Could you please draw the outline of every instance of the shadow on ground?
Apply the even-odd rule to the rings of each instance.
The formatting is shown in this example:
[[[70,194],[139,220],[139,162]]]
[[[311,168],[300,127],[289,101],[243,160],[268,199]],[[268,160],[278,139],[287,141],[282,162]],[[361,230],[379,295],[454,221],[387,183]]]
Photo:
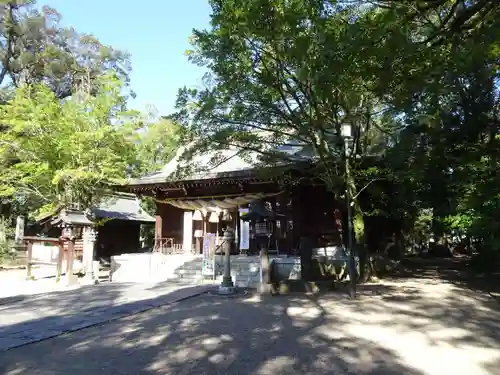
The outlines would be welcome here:
[[[31,374],[51,375],[69,373],[73,375],[97,373],[110,374],[170,374],[174,375],[249,374],[254,375],[301,374],[327,375],[336,374],[405,375],[435,374],[500,375],[500,315],[497,302],[457,284],[443,282],[435,278],[410,278],[359,287],[359,300],[350,301],[340,294],[324,294],[316,296],[293,295],[263,298],[253,295],[229,299],[206,295],[95,327],[0,354],[0,373],[8,375]]]
[[[455,285],[473,290],[479,293],[486,293],[495,298],[500,302],[500,274],[492,275],[481,274],[473,271],[471,267],[471,258],[468,256],[458,256],[449,258],[419,258],[421,257],[408,258],[403,261],[397,272],[390,276],[393,280],[415,278],[429,280],[438,280],[451,283]]]

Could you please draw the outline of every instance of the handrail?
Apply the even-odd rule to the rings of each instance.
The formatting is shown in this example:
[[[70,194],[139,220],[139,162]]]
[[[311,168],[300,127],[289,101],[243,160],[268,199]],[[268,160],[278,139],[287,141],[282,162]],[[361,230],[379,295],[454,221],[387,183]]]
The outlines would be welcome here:
[[[224,240],[215,248],[214,253],[214,255],[217,251],[227,240]]]

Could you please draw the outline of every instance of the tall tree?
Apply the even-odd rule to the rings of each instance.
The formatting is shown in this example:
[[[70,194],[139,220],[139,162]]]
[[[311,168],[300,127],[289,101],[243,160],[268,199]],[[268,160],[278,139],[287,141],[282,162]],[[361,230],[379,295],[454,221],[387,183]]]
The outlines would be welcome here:
[[[128,82],[130,70],[129,54],[105,45],[92,35],[78,33],[74,29],[61,26],[61,15],[53,8],[45,6],[40,9],[36,7],[35,1],[29,0],[4,1],[4,6],[0,5],[0,87],[11,86],[18,87],[23,84],[34,84],[43,83],[52,90],[59,99],[65,98],[71,95],[77,87],[84,85],[89,86],[93,91],[98,91],[98,79],[102,74],[111,70],[124,82]]]
[[[244,150],[258,151],[269,156],[269,149],[292,139],[301,141],[310,146],[320,163],[325,181],[331,187],[338,186],[338,162],[343,154],[343,143],[340,137],[341,126],[345,123],[353,125],[354,147],[353,156],[379,152],[388,139],[380,130],[382,106],[362,79],[362,60],[354,51],[363,47],[363,43],[353,46],[352,39],[358,32],[350,23],[350,19],[364,16],[358,8],[334,9],[325,1],[303,1],[277,2],[262,0],[249,4],[243,0],[220,1],[212,0],[212,29],[203,31],[195,30],[193,41],[194,49],[188,52],[192,61],[208,67],[211,71],[205,78],[206,88],[199,90],[184,88],[178,96],[179,116],[186,126],[191,126],[192,133],[210,144],[223,147],[236,146]]]
[[[443,43],[450,38],[457,37],[470,36],[479,30],[484,31],[485,29],[498,26],[500,13],[500,3],[495,0],[401,0],[397,1],[385,0],[354,0],[362,3],[367,4],[384,9],[397,10],[402,11],[405,15],[406,20],[417,20],[419,24],[425,28],[427,32],[426,43],[432,43],[436,44]]]
[[[81,91],[64,101],[59,100],[49,87],[43,84],[21,87],[17,90],[15,98],[0,108],[0,122],[6,127],[0,136],[0,195],[26,201],[32,209],[49,210],[55,206],[76,203],[85,208],[94,203],[111,184],[120,182],[125,176],[127,167],[134,161],[133,148],[128,139],[127,126],[115,124],[122,112],[121,82],[112,77],[103,75],[99,80],[99,92],[94,96]]]
[[[135,173],[142,174],[151,173],[159,171],[165,164],[169,162],[174,155],[180,140],[181,132],[180,126],[168,118],[162,117],[160,118],[147,121],[142,129],[133,133],[133,141],[136,147],[136,156],[137,160]]]
[[[193,49],[188,52],[191,61],[209,68],[204,88],[200,90],[185,88],[180,91],[178,99],[178,118],[196,139],[193,147],[201,153],[208,147],[237,147],[243,152],[260,152],[263,162],[270,163],[287,159],[287,155],[273,152],[274,146],[301,141],[313,154],[316,175],[341,199],[347,186],[354,208],[354,226],[358,242],[365,242],[364,211],[360,203],[360,194],[366,194],[365,187],[374,181],[391,178],[382,168],[377,168],[370,160],[382,157],[393,140],[395,130],[382,96],[377,94],[377,73],[383,73],[387,60],[380,53],[393,47],[398,51],[397,40],[409,40],[409,36],[392,28],[393,38],[386,38],[387,28],[380,28],[376,20],[382,18],[371,10],[356,6],[342,6],[329,1],[317,0],[310,1],[298,0],[284,2],[280,1],[260,0],[250,3],[242,0],[212,1],[212,21],[210,30],[194,30]],[[340,130],[345,123],[352,126],[352,146],[346,148]],[[351,164],[351,173],[347,174],[343,168]]]

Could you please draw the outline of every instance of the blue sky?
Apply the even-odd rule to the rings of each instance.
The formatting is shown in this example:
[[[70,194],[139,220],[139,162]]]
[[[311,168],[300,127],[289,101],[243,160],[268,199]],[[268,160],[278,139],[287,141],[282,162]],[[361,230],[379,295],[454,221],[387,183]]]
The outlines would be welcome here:
[[[63,25],[74,27],[77,31],[94,34],[101,42],[130,52],[133,70],[131,78],[132,89],[137,93],[137,98],[130,103],[131,107],[143,110],[149,104],[155,105],[161,115],[172,113],[178,88],[186,85],[190,86],[199,85],[204,70],[189,63],[183,52],[189,48],[188,40],[193,28],[207,28],[209,23],[210,8],[207,0],[152,0],[141,2],[129,0],[44,0],[38,1],[38,5],[49,5],[55,8],[63,15]]]

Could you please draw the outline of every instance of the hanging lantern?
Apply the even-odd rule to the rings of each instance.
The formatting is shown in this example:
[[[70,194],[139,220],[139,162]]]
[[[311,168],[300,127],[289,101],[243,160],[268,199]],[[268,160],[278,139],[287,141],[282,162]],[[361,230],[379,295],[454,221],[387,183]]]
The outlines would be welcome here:
[[[192,220],[195,221],[203,221],[203,216],[201,212],[202,211],[196,210],[193,215]]]
[[[219,221],[219,216],[217,212],[211,212],[209,218],[209,220],[208,221],[212,223],[218,223]]]
[[[232,220],[232,216],[228,210],[223,210],[222,217],[222,221],[231,222]]]

